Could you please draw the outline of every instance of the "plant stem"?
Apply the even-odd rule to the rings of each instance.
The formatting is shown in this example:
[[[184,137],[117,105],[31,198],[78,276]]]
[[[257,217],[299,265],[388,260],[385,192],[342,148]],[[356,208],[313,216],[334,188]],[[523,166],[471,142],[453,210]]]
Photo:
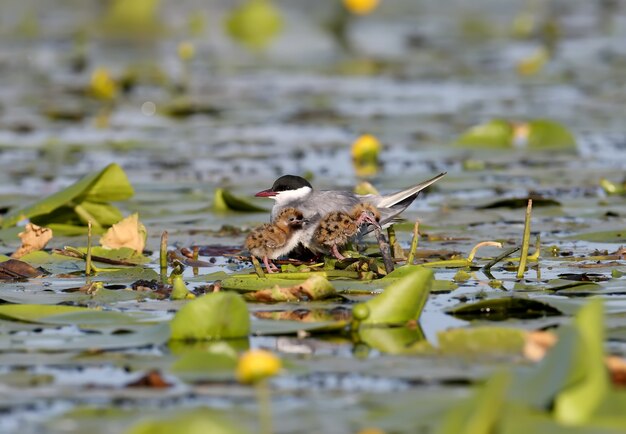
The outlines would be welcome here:
[[[387,274],[391,273],[394,269],[393,259],[391,257],[390,247],[384,235],[380,229],[376,228],[375,231],[375,235],[377,239],[382,256],[383,261],[385,268]]]
[[[167,254],[168,232],[164,231],[161,236],[160,251],[160,273],[162,282],[165,283],[167,280]]]
[[[419,221],[416,221],[413,230],[413,236],[410,249],[409,255],[407,260],[407,264],[409,264],[413,265],[415,259],[417,247],[418,247],[419,235]]]
[[[198,261],[199,255],[199,246],[193,246],[193,259],[194,261]],[[199,268],[198,267],[194,267],[192,268],[193,274],[194,276],[198,276],[199,272]]]
[[[86,271],[85,269],[86,276],[91,276],[93,271],[92,268],[92,254],[91,250],[92,246],[92,223],[90,219],[88,222],[87,244],[86,263]]]
[[[529,199],[526,211],[524,230],[521,249],[520,256],[520,261],[519,266],[517,272],[517,278],[519,279],[523,278],[526,265],[529,248],[530,234],[531,213],[532,209],[532,199]]]
[[[260,434],[272,434],[273,430],[272,425],[271,402],[271,392],[267,380],[263,379],[256,384],[255,387],[257,395],[257,401],[259,409],[259,414]]]
[[[251,260],[255,270],[257,277],[261,278],[265,278],[265,272],[264,272],[262,267],[257,258],[253,256],[251,256]]]
[[[390,253],[392,258],[395,259],[395,247],[396,237],[395,230],[392,225],[387,228],[387,234],[389,242],[390,248]]]

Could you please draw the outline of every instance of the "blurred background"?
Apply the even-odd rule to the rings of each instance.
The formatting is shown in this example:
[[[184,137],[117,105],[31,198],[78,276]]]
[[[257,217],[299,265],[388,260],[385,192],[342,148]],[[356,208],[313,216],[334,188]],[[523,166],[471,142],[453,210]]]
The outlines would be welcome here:
[[[0,188],[8,207],[27,196],[52,193],[86,173],[116,161],[126,170],[142,201],[155,191],[165,201],[169,191],[178,198],[184,189],[200,202],[208,200],[214,186],[226,185],[247,195],[266,187],[279,175],[290,172],[314,177],[316,186],[352,186],[363,177],[386,189],[393,189],[445,170],[455,173],[478,171],[479,176],[464,194],[492,197],[503,186],[489,185],[498,170],[516,178],[506,185],[533,187],[534,166],[559,168],[568,173],[586,168],[589,187],[597,188],[602,175],[620,174],[626,164],[626,18],[624,2],[616,0],[439,1],[377,0],[274,1],[266,0],[219,1],[179,0],[2,0],[0,18]],[[352,162],[369,149],[374,167],[361,169]],[[374,138],[361,150],[353,148],[364,133]],[[551,179],[554,188],[571,186],[569,179]],[[549,126],[531,124],[537,118]]]

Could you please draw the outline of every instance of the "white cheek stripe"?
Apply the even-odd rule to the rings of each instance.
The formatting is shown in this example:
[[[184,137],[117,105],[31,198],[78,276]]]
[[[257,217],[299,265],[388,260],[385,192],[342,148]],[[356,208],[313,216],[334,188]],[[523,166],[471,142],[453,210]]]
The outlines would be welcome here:
[[[290,202],[300,200],[304,198],[309,195],[312,190],[310,187],[305,186],[295,190],[280,191],[277,195],[272,197],[278,205],[282,205]]]

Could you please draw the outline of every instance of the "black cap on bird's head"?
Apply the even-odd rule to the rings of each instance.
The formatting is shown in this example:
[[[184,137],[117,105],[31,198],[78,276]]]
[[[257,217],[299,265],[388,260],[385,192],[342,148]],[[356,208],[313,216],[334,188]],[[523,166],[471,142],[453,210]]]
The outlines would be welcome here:
[[[299,176],[291,175],[283,175],[276,180],[273,184],[271,188],[266,190],[261,191],[255,194],[256,197],[271,197],[275,196],[281,192],[297,190],[304,187],[312,188],[311,184],[305,179]]]

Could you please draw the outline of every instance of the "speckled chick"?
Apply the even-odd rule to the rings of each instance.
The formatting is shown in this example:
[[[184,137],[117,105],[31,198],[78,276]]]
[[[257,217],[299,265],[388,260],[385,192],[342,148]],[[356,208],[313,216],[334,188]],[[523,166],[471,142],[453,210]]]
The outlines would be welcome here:
[[[381,216],[379,211],[372,205],[368,203],[358,203],[349,213],[341,212],[331,212],[321,219],[312,239],[319,250],[329,250],[337,259],[342,260],[346,258],[337,249],[344,246],[358,234],[361,225],[367,223],[380,227],[378,222]]]
[[[268,273],[272,273],[278,269],[270,260],[287,254],[293,250],[299,242],[298,237],[293,235],[298,231],[302,229],[304,222],[302,213],[294,208],[286,208],[281,211],[272,224],[265,224],[252,230],[245,240],[245,247],[254,256],[262,258]]]

